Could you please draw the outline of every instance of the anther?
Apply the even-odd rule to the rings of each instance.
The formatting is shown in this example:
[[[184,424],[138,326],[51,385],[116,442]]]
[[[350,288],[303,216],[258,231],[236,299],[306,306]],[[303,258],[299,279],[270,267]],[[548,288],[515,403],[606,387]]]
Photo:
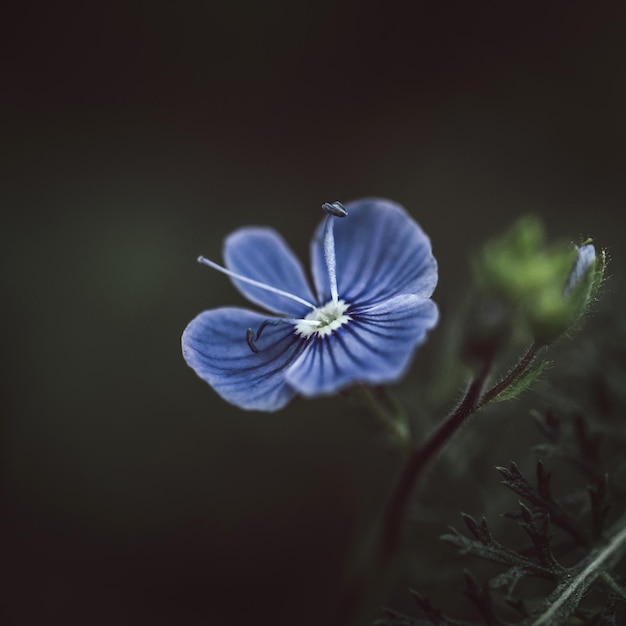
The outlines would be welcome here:
[[[326,202],[322,204],[322,210],[328,214],[337,217],[342,218],[348,215],[347,211],[341,202],[337,201],[331,203]]]
[[[255,332],[252,328],[248,328],[246,332],[246,340],[252,352],[259,353],[260,349],[256,346],[255,342],[259,340],[264,329],[269,325],[274,326],[281,323],[289,321],[293,322],[296,320],[281,319],[269,320],[269,319],[262,322]]]
[[[252,352],[257,353],[259,352],[259,349],[255,346],[254,341],[254,337],[255,333],[253,329],[252,328],[248,328],[246,332],[246,340],[249,347]]]

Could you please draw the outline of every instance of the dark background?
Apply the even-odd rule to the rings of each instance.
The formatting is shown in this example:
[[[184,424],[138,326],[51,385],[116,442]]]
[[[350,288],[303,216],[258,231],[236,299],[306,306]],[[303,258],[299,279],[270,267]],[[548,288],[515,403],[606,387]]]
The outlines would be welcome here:
[[[278,228],[304,259],[321,202],[378,195],[402,202],[431,236],[440,267],[439,301],[444,321],[451,318],[468,282],[467,254],[522,213],[534,212],[545,218],[551,234],[575,239],[592,235],[611,253],[613,274],[623,265],[626,138],[626,22],[622,2],[473,3],[282,2],[34,4],[5,16],[1,75],[3,402],[2,561],[10,580],[2,595],[8,624],[326,624],[336,597],[342,559],[356,528],[384,499],[399,462],[377,432],[373,420],[342,399],[297,400],[279,414],[244,413],[225,404],[184,365],[178,344],[183,327],[202,309],[243,301],[224,277],[194,263],[198,253],[220,261],[222,238],[237,226],[254,223]],[[419,368],[431,355],[426,348],[417,359]]]

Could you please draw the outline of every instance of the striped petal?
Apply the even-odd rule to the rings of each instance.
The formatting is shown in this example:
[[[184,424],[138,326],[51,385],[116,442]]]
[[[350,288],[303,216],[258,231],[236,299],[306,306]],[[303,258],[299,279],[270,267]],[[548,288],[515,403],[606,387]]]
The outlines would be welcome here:
[[[224,307],[203,312],[190,322],[182,335],[182,347],[185,360],[198,376],[207,382],[227,401],[245,409],[272,411],[280,409],[292,399],[296,392],[285,378],[285,371],[301,353],[305,342],[295,334],[293,324],[275,319],[264,330],[260,338],[256,342],[259,352],[253,352],[246,339],[247,328],[257,329],[268,320],[267,316],[245,309],[234,307]]]
[[[414,351],[425,339],[428,330],[435,326],[438,320],[438,310],[433,301],[411,294],[404,294],[381,303],[347,312],[353,318],[326,337],[313,336],[308,341],[307,348],[287,370],[286,377],[288,384],[301,393],[308,396],[333,393],[350,384],[361,382],[376,384],[388,383],[398,380],[407,369]]]
[[[348,215],[345,219],[336,219],[334,226],[336,269],[339,297],[352,304],[375,304],[403,293],[410,293],[426,298],[431,297],[437,282],[437,264],[432,254],[430,240],[411,216],[399,205],[388,200],[374,199],[365,199],[345,204]],[[324,221],[317,230],[311,246],[312,271],[320,302],[326,302],[330,297],[330,287],[324,254]]]
[[[224,258],[226,266],[229,270],[277,289],[289,293],[314,305],[315,299],[307,282],[301,263],[280,235],[271,228],[249,227],[237,230],[227,237],[224,246]],[[233,282],[240,292],[251,301],[271,311],[301,317],[310,311],[310,307],[279,294],[254,286],[233,278]]]

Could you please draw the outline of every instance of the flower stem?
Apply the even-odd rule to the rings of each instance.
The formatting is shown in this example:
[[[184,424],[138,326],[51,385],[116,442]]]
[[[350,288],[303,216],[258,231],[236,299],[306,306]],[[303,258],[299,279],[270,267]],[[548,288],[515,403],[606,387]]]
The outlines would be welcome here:
[[[380,524],[374,532],[372,550],[368,555],[368,560],[374,557],[373,563],[359,563],[359,577],[351,582],[345,591],[338,610],[335,626],[356,626],[371,607],[372,597],[375,593],[376,586],[384,582],[385,573],[393,558],[400,540],[405,515],[413,491],[422,471],[470,415],[475,411],[489,368],[487,363],[481,372],[470,384],[463,400],[457,408],[432,434],[422,446],[408,448],[409,454],[404,468],[389,500]],[[361,386],[362,392],[373,407],[380,407],[367,388]],[[389,419],[386,414],[378,412],[379,416]],[[373,571],[369,570],[370,565],[374,566]]]
[[[487,391],[483,392],[492,364],[492,360],[487,358],[470,384],[462,400],[455,410],[418,446],[410,446],[410,433],[401,430],[399,422],[390,418],[366,387],[361,386],[361,391],[369,404],[389,430],[405,444],[408,454],[405,464],[383,514],[374,546],[374,569],[373,578],[366,577],[352,582],[347,591],[339,608],[337,625],[356,624],[372,592],[372,584],[380,584],[388,567],[392,562],[399,545],[406,515],[413,492],[428,466],[470,417],[521,377],[531,364],[542,345],[533,343],[506,376]]]
[[[375,387],[378,396],[390,409],[400,423],[406,425],[406,429],[410,431],[409,420],[404,407],[393,394],[389,392],[385,386],[381,385]]]
[[[379,558],[379,566],[384,567],[393,557],[400,539],[404,517],[414,488],[426,467],[471,415],[479,408],[481,393],[487,378],[490,367],[490,362],[486,362],[479,373],[470,384],[463,399],[456,409],[436,428],[420,447],[412,447],[409,457],[388,503],[383,520],[382,534]]]
[[[412,448],[411,452],[390,499],[384,516],[381,549],[379,557],[381,566],[389,562],[394,554],[399,542],[404,518],[412,493],[424,470],[469,417],[494,399],[523,375],[543,345],[533,342],[517,363],[502,380],[483,393],[484,388],[491,366],[490,358],[484,362],[481,369],[470,384],[461,403],[431,434],[421,446]]]
[[[477,410],[483,407],[493,400],[501,393],[521,377],[532,362],[539,351],[543,346],[534,342],[529,347],[520,360],[509,372],[506,376],[484,394],[481,398],[475,410]]]
[[[359,385],[358,387],[367,404],[376,415],[384,427],[402,446],[407,452],[410,448],[410,433],[404,420],[399,416],[394,419],[381,405],[375,397],[370,388],[364,385]]]

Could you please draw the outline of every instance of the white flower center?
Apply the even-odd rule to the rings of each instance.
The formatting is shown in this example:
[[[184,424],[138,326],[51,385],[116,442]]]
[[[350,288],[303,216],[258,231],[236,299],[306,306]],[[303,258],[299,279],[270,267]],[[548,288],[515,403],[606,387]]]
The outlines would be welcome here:
[[[337,302],[331,301],[320,307],[315,308],[306,317],[295,322],[295,332],[302,337],[307,338],[315,334],[321,337],[327,336],[340,327],[352,319],[346,312],[350,305],[339,299]]]

